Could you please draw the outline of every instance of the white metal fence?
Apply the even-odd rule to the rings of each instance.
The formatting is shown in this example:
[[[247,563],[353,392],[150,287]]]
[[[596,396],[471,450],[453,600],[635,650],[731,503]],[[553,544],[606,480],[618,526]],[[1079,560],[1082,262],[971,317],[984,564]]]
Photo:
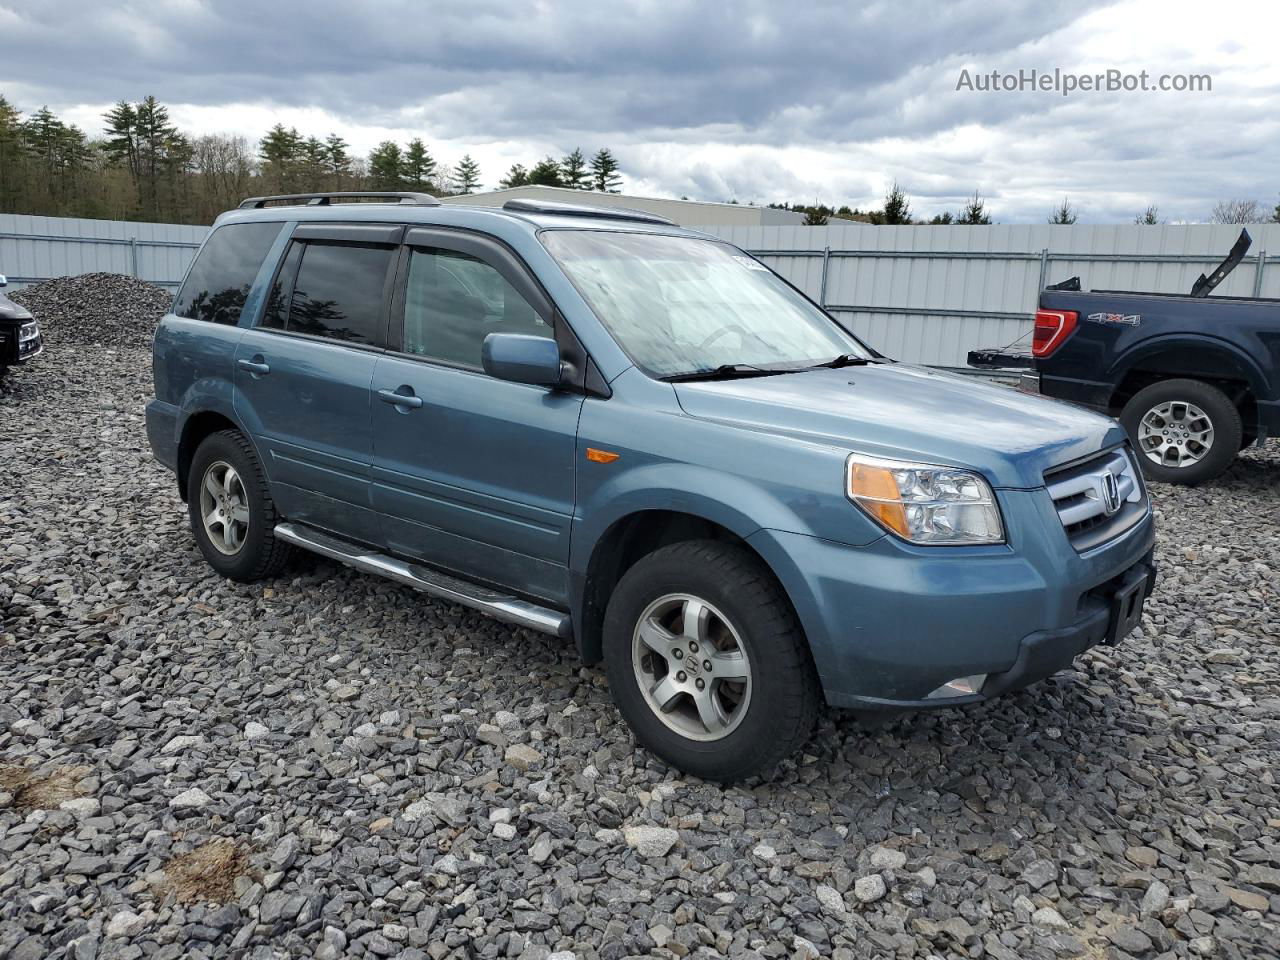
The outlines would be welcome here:
[[[1028,335],[1040,288],[1078,274],[1085,290],[1109,289],[1169,293],[1188,293],[1197,277],[1224,259],[1239,234],[1240,226],[1211,225],[1037,226],[878,226],[855,224],[818,227],[705,228],[709,232],[751,251],[838,316],[875,348],[898,359],[939,366],[963,367],[969,349],[1006,345]],[[1250,225],[1252,251],[1214,295],[1280,297],[1280,225]]]
[[[129,275],[171,288],[178,286],[208,227],[197,226],[0,214],[0,273],[6,274],[13,289],[52,278],[95,272],[109,272]]]
[[[1182,293],[1228,253],[1241,228],[1211,225],[1111,226],[926,226],[892,227],[844,224],[827,226],[711,227],[701,228],[751,251],[837,315],[878,350],[905,361],[962,368],[969,349],[1006,345],[1029,334],[1038,291],[1045,285],[1079,274],[1085,288]],[[16,287],[53,277],[100,271],[123,273],[175,288],[208,228],[196,226],[0,215],[0,269]],[[1280,297],[1280,225],[1251,225],[1252,251],[1215,295]]]

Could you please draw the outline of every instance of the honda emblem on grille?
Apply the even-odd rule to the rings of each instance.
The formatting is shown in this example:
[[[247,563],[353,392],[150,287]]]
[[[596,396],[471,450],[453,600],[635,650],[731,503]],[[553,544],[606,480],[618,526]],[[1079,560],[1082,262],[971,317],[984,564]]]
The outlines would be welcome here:
[[[1111,516],[1118,512],[1121,506],[1117,477],[1109,471],[1102,475],[1101,494],[1101,499],[1105,514]]]

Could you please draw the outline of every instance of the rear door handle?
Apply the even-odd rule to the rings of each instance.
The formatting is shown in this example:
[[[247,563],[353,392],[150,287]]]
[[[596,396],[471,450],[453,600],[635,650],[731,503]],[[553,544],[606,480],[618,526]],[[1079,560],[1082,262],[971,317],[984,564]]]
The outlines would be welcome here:
[[[423,399],[413,394],[411,388],[407,386],[400,386],[397,391],[386,389],[381,389],[377,391],[378,396],[382,401],[398,407],[409,409],[421,408],[424,404]]]
[[[266,363],[261,355],[257,355],[252,360],[240,358],[237,362],[239,367],[257,376],[269,374],[270,370],[270,366]]]

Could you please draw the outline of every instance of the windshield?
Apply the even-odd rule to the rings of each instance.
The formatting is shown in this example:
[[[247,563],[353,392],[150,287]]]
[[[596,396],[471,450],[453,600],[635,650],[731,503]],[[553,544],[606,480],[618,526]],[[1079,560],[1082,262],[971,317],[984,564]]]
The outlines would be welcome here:
[[[866,348],[764,266],[728,244],[685,237],[597,231],[545,231],[541,238],[605,326],[637,365],[658,378],[713,371],[728,366],[766,370],[799,369],[846,355],[872,357]]]

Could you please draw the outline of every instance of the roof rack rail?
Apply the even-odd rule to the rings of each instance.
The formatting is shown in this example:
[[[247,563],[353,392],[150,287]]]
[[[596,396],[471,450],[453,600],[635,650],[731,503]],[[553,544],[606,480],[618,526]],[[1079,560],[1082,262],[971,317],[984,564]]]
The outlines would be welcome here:
[[[676,222],[660,215],[629,208],[567,203],[554,201],[543,201],[525,198],[507,200],[503,205],[502,209],[513,212],[576,216],[659,224],[677,226]]]
[[[262,209],[269,204],[323,206],[331,205],[333,200],[365,200],[370,199],[393,200],[401,204],[436,206],[441,204],[438,199],[426,193],[395,191],[351,191],[343,192],[311,193],[267,196],[247,198],[238,205],[240,209]]]

